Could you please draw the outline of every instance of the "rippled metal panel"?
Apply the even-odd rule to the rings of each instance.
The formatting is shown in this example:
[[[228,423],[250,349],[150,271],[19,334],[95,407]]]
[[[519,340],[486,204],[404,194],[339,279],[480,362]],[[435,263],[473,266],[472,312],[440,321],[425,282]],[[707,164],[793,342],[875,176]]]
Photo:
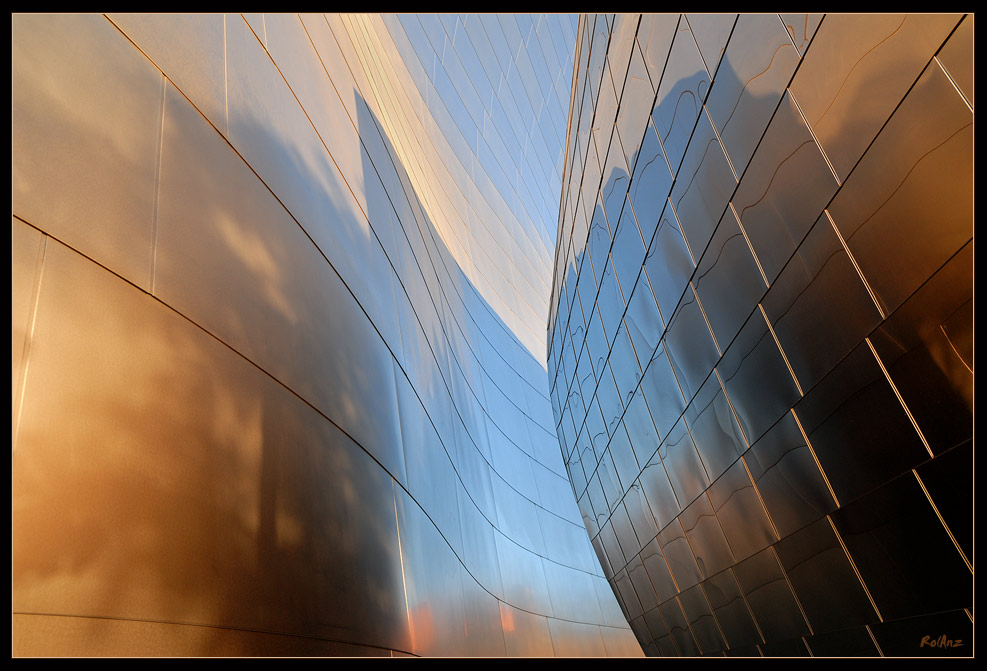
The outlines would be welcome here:
[[[575,53],[575,15],[13,15],[12,21],[12,654],[19,656],[367,656],[642,655],[588,539],[568,474],[582,467],[562,459],[581,444],[602,513],[638,469],[628,442],[616,468],[596,469],[624,410],[612,363],[597,356],[546,358],[546,340],[568,333],[545,334],[573,63],[590,52]],[[624,278],[606,261],[626,197],[627,168],[619,136],[587,126],[585,141],[603,152],[595,162],[614,175],[614,197],[586,211],[601,238],[583,261],[585,320],[573,285],[565,294],[577,337],[592,333],[593,351],[617,341],[634,357],[622,325]],[[624,22],[619,83],[603,49],[593,55],[592,105],[616,98],[633,54],[644,78],[634,18]],[[578,420],[561,433],[554,423],[546,370],[550,367],[583,385]],[[628,257],[645,257],[646,245],[630,213]],[[625,545],[642,528],[643,502],[619,531]],[[593,310],[601,284],[612,306]],[[595,34],[608,36],[614,22],[600,21]]]
[[[618,109],[597,106],[594,128],[616,123],[631,173],[626,196],[647,249],[642,268],[632,245],[616,236],[609,255],[624,296],[623,322],[638,365],[630,365],[626,346],[569,329],[570,340],[549,339],[549,360],[607,360],[625,409],[608,448],[581,452],[580,471],[595,475],[572,481],[590,538],[633,631],[648,656],[967,656],[972,654],[973,170],[972,14],[641,15],[635,40],[656,96],[642,101],[639,63],[632,52]],[[587,244],[567,202],[596,199],[598,172],[587,189],[578,136],[570,136],[560,212],[556,267],[576,268]],[[574,400],[572,379],[556,373],[550,377],[557,421],[592,422]],[[583,16],[580,50],[609,49],[594,29],[606,16]],[[615,321],[613,297],[600,295],[597,306],[581,297],[581,311]],[[556,273],[555,297],[571,294],[582,273]],[[565,329],[565,312],[552,308],[549,332]],[[575,91],[583,90],[586,70],[577,67]],[[606,203],[621,196],[605,179]],[[605,253],[600,240],[588,246],[595,259]],[[651,120],[625,105],[651,107]],[[586,104],[569,126],[582,127]]]

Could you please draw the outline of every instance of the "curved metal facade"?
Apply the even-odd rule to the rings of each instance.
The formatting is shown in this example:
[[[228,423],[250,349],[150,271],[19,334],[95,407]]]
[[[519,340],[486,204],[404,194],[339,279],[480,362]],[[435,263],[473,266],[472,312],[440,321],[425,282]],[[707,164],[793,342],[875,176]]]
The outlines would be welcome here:
[[[12,651],[13,655],[638,655],[642,654],[597,563],[572,496],[553,428],[543,354],[554,241],[544,222],[555,218],[576,20],[565,17],[198,15],[13,15],[12,22]]]
[[[627,619],[648,655],[914,656],[972,654],[973,164],[973,17],[969,15],[689,15],[589,15],[580,19],[549,332],[549,374],[557,431],[586,528]]]

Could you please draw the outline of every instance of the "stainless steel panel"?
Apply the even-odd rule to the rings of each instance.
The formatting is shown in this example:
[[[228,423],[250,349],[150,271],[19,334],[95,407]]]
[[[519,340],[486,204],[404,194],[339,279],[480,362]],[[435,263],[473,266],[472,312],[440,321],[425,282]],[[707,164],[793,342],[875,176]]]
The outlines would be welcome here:
[[[913,618],[894,620],[872,625],[870,629],[877,645],[885,656],[906,657],[970,657],[972,653],[970,647],[973,641],[973,623],[969,613],[962,610],[956,610],[943,613],[935,613]],[[929,632],[943,632],[938,634]]]
[[[662,443],[658,451],[680,506],[684,508],[704,492],[710,482],[693,442],[684,419],[680,419]]]
[[[596,474],[599,479],[610,510],[613,511],[619,506],[619,503],[623,496],[623,491],[617,476],[608,450],[604,449],[596,469]],[[620,537],[620,531],[615,520],[615,527],[618,531],[618,537]]]
[[[920,466],[916,470],[925,489],[950,533],[967,559],[973,560],[973,509],[970,505],[974,493],[973,470],[973,443],[971,439],[939,456],[935,459]]]
[[[971,111],[956,94],[946,75],[933,63],[920,78],[870,147],[829,207],[829,211],[849,249],[887,315],[893,311],[916,289],[973,236],[973,120]]]
[[[659,344],[644,374],[638,393],[644,395],[651,410],[651,415],[657,429],[659,439],[664,439],[680,416],[685,408],[685,403],[678,383],[672,371],[667,353],[663,344]]]
[[[506,653],[512,656],[544,656],[553,654],[552,641],[547,618],[541,615],[536,615],[514,607],[501,601],[499,607]]]
[[[739,559],[744,559],[763,549],[777,540],[775,532],[766,514],[759,494],[752,482],[743,460],[737,462],[712,484],[707,492],[711,506],[734,556]]]
[[[685,15],[689,26],[693,33],[711,79],[719,74],[718,67],[728,40],[733,40],[734,25],[737,19],[737,14],[717,14],[713,13],[697,14],[691,13]]]
[[[20,403],[20,391],[25,371],[26,360],[30,353],[31,343],[31,317],[34,312],[37,292],[39,285],[46,241],[45,237],[40,231],[25,224],[16,218],[12,218],[11,249],[11,290],[12,402],[12,441],[15,440]],[[12,442],[12,449],[17,446]]]
[[[649,119],[646,124],[638,158],[635,165],[632,180],[629,186],[628,197],[645,244],[649,241],[657,225],[673,183],[673,177],[652,120]]]
[[[619,479],[623,489],[627,489],[637,478],[641,470],[622,422],[615,431],[610,443],[609,449]]]
[[[635,481],[627,490],[623,502],[632,526],[638,539],[638,544],[642,547],[651,541],[657,534],[659,530],[641,485],[639,481]]]
[[[226,64],[224,15],[220,14],[152,14],[114,13],[106,16],[131,40],[139,45],[144,54],[187,96],[221,133],[227,134]]]
[[[735,561],[713,509],[706,496],[700,496],[681,513],[679,520],[688,539],[697,563],[704,577],[707,578],[731,566]]]
[[[152,256],[155,183],[165,81],[160,72],[103,16],[80,14],[14,14],[11,26],[11,105],[12,213],[72,246],[138,286],[149,288]]]
[[[971,241],[872,333],[871,338],[877,353],[934,454],[938,454],[972,437],[973,384],[972,319],[973,297],[973,252]]]
[[[660,441],[645,396],[639,389],[628,405],[623,419],[623,423],[627,432],[638,463],[647,463],[658,448]]]
[[[659,601],[663,602],[673,598],[677,594],[678,590],[671,576],[657,538],[655,538],[645,546],[640,555],[641,560],[647,572],[650,582]]]
[[[761,636],[754,622],[741,590],[732,572],[728,570],[719,573],[701,583],[708,601],[728,645],[732,649],[755,645],[762,642]]]
[[[745,14],[738,17],[706,104],[709,115],[737,175],[742,175],[799,61],[799,56],[784,27],[774,14]]]
[[[844,505],[866,492],[925,461],[929,454],[865,342],[860,345],[829,375],[795,407],[795,411],[839,502]],[[880,418],[880,422],[870,421],[876,417]]]
[[[653,353],[664,330],[664,326],[646,275],[641,274],[629,299],[624,319],[630,341],[636,354],[635,366],[639,366],[642,362],[646,365]],[[628,377],[625,387],[630,393],[640,379],[641,371],[639,367],[635,374]],[[621,346],[619,334],[614,348]],[[626,394],[623,399],[628,400]],[[622,381],[618,380],[619,387]]]
[[[679,656],[698,656],[701,652],[689,627],[689,623],[683,612],[677,598],[661,604],[658,609],[668,628],[669,634]]]
[[[625,319],[621,324],[617,331],[608,363],[611,370],[622,407],[626,407],[641,378],[641,368],[629,335],[628,322],[632,317],[630,309],[625,315]],[[645,289],[641,291],[645,298],[651,298],[644,283]],[[658,311],[653,311],[648,317],[656,316]],[[638,336],[638,340],[642,340],[642,336]]]
[[[620,104],[615,121],[617,134],[620,138],[626,166],[633,173],[647,127],[651,109],[654,103],[655,89],[651,82],[643,56],[635,41],[632,46],[626,77],[623,83],[623,90],[620,97]]]
[[[609,350],[615,337],[617,326],[619,325],[626,307],[617,276],[615,272],[612,260],[608,260],[607,264],[602,276],[600,289],[597,302],[601,317],[601,324],[606,335],[605,350]],[[631,271],[636,273],[637,269],[632,267]],[[604,350],[600,350],[601,354]]]
[[[765,296],[763,306],[786,358],[803,392],[809,390],[880,322],[881,316],[825,214],[817,222]]]
[[[936,57],[972,108],[974,102],[973,45],[974,15],[967,14],[943,47]]]
[[[760,310],[755,310],[725,353],[717,368],[724,389],[749,443],[753,443],[793,405],[801,396],[788,367],[768,327]]]
[[[643,615],[643,611],[641,602],[636,593],[635,589],[628,576],[626,570],[621,570],[614,578],[612,582],[620,604],[622,605],[625,615],[625,619],[630,620]]]
[[[838,185],[804,122],[790,93],[786,93],[742,177],[732,203],[769,284],[773,284],[778,275],[836,191]]]
[[[822,519],[782,540],[774,547],[815,635],[879,621],[878,615],[874,610],[828,519]]]
[[[607,651],[598,625],[586,624],[551,618],[548,621],[555,656],[564,657],[589,657],[606,656]]]
[[[491,597],[466,571],[461,571],[462,578],[465,634],[464,647],[471,656],[503,656],[507,653],[500,608],[501,602]]]
[[[603,640],[607,656],[618,657],[640,657],[644,656],[642,648],[631,630],[623,627],[618,628],[606,626],[600,626],[599,630]]]
[[[728,401],[723,393],[717,375],[711,375],[703,385],[684,414],[685,419],[710,481],[714,481],[747,450],[747,444]]]
[[[790,88],[840,180],[845,178],[928,62],[960,20],[961,15],[929,14],[829,14],[822,21]]]
[[[669,628],[665,621],[660,610],[657,608],[645,613],[644,620],[654,640],[654,647],[658,655],[664,657],[675,657],[679,654],[669,632]]]
[[[18,448],[12,460],[12,532],[18,540],[12,559],[13,609],[20,612],[99,613],[102,617],[205,624],[228,628],[285,631],[303,635],[409,649],[391,478],[361,449],[315,410],[239,355],[156,300],[60,244],[49,240]],[[304,593],[312,598],[284,598]]]
[[[617,574],[626,566],[627,562],[623,554],[612,525],[609,521],[600,525],[600,536],[609,564],[613,571],[613,575]]]
[[[700,109],[698,120],[670,195],[670,200],[693,258],[697,259],[701,257],[737,186],[737,182],[707,114]]]
[[[673,14],[643,14],[639,25],[637,38],[651,81],[653,88],[657,89],[668,58],[669,53],[681,16]]]
[[[656,452],[641,473],[640,482],[648,501],[659,530],[666,526],[680,514],[681,510],[659,455]]]
[[[805,639],[814,657],[880,657],[881,653],[875,646],[874,641],[866,628],[860,627],[833,632],[819,633]]]
[[[759,439],[743,457],[773,523],[779,534],[784,537],[835,509],[836,504],[813,455],[804,438],[793,415],[788,413]]]
[[[781,13],[779,16],[786,29],[800,54],[804,55],[820,22],[823,18],[823,14],[817,13]]]
[[[846,547],[883,618],[887,620],[955,609],[972,609],[972,568],[963,559],[951,541],[913,473],[906,474],[833,513],[833,521]]]
[[[630,178],[630,172],[624,159],[624,153],[618,136],[615,131],[611,138],[603,180],[601,186],[600,198],[605,216],[612,236],[616,230],[618,221],[624,204]]]
[[[402,572],[407,600],[407,616],[413,652],[418,655],[466,654],[467,650],[457,630],[465,625],[465,608],[462,583],[463,567],[426,514],[404,490],[397,488],[396,493],[396,509],[402,542]],[[511,567],[509,563],[502,561],[502,567]],[[510,593],[505,583],[505,593]],[[409,539],[418,539],[413,544]]]
[[[165,112],[155,263],[155,295],[180,311],[267,370],[320,409],[376,455],[396,477],[402,476],[396,413],[383,413],[381,404],[395,408],[394,381],[390,353],[342,281],[297,224],[216,131],[171,87]]]
[[[730,207],[726,209],[705,253],[698,264],[693,282],[697,294],[702,302],[713,334],[722,349],[726,349],[766,291],[767,287],[753,257],[749,246]]]
[[[765,641],[780,641],[785,639],[810,633],[793,594],[772,549],[768,548],[736,565],[732,569],[747,599],[748,603]]]
[[[646,250],[633,213],[633,209],[625,197],[625,202],[620,217],[611,252],[611,262],[619,269],[620,286],[625,300],[629,298],[644,261]]]
[[[694,260],[690,253],[672,207],[666,206],[653,236],[645,262],[645,270],[664,321],[668,325],[677,304],[686,289],[687,284],[695,269]]]
[[[687,287],[678,307],[669,322],[663,342],[673,369],[687,401],[691,399],[709,375],[720,354],[711,334],[701,307],[690,282]]]
[[[635,556],[628,565],[627,570],[627,574],[628,578],[632,584],[644,613],[658,606],[659,601],[640,556]]]
[[[638,539],[625,508],[623,501],[619,501],[614,507],[611,519],[611,523],[613,527],[622,551],[624,557],[626,561],[639,553],[643,545]]]
[[[686,537],[678,520],[675,520],[658,534],[658,541],[667,563],[669,570],[675,581],[676,586],[680,592],[700,582],[704,577],[701,572]]]
[[[709,655],[723,650],[727,647],[711,609],[701,586],[697,585],[681,593],[678,599],[689,623],[690,628],[703,655]]]
[[[709,91],[710,79],[691,31],[686,21],[680,19],[660,83],[657,87],[656,101],[652,117],[673,174],[677,174],[690,137],[702,110],[702,104]]]

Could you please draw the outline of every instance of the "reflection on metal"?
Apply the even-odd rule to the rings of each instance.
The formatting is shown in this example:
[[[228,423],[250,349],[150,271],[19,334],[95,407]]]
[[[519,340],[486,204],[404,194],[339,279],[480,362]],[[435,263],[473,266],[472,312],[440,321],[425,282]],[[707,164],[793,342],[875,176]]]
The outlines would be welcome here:
[[[560,15],[13,15],[12,19],[12,653],[17,656],[270,655],[631,655],[643,654],[597,563],[558,450],[544,357],[556,198],[561,189],[562,133],[577,19]],[[586,357],[587,390],[602,374]]]
[[[878,656],[971,655],[973,648],[930,646],[929,640],[963,640],[972,634],[972,171],[972,15],[759,15],[583,15],[580,20],[549,325],[549,371],[557,433],[588,534],[631,628],[649,656]],[[582,438],[597,435],[598,415],[578,400],[608,397],[615,385],[624,414],[607,418],[608,443]],[[618,105],[599,95],[601,51],[606,53]],[[584,359],[613,372],[613,384],[601,385],[578,369]],[[607,257],[611,263],[595,297],[592,271]],[[601,315],[604,337],[595,337],[583,314]],[[640,235],[648,252],[639,258],[625,242]],[[625,302],[616,302],[606,287],[616,277]],[[609,236],[585,227],[605,215]],[[650,75],[650,97],[639,89],[643,70]],[[633,33],[632,58],[625,58],[625,36]],[[667,161],[675,178],[653,167]]]

